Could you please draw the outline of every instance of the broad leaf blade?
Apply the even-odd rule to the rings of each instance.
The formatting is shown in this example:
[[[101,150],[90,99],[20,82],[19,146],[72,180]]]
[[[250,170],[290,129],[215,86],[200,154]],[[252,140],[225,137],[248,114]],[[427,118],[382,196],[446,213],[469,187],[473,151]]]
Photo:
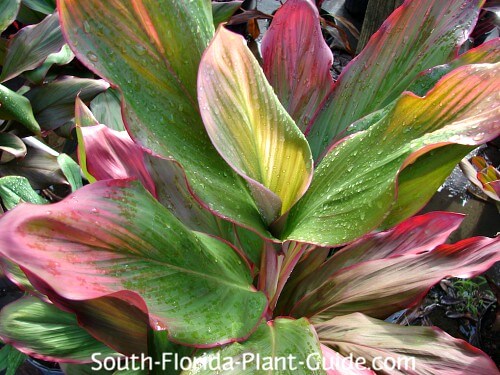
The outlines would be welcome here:
[[[9,176],[0,178],[0,195],[3,204],[8,211],[20,203],[24,202],[28,202],[36,204],[43,204],[48,202],[34,191],[29,182],[25,177],[17,176]]]
[[[422,98],[410,93],[403,94],[398,100],[384,109],[368,130],[358,133],[339,143],[323,160],[315,171],[315,176],[308,191],[291,211],[288,220],[284,238],[324,245],[334,245],[346,243],[355,239],[375,228],[381,223],[394,200],[397,177],[401,169],[415,161],[418,157],[447,144],[476,145],[495,138],[500,130],[498,101],[500,82],[497,64],[480,64],[461,67],[446,75],[426,97]]]
[[[101,353],[105,356],[113,355],[115,352],[91,336],[82,328],[78,324],[75,316],[67,312],[60,310],[54,306],[43,302],[33,297],[24,297],[4,307],[0,313],[0,336],[3,341],[11,344],[22,352],[43,360],[79,363],[90,362],[92,353]]]
[[[310,0],[289,0],[280,8],[274,16],[270,27],[262,40],[262,46],[263,70],[281,102],[300,129],[304,131],[326,96],[333,88],[334,82],[330,72],[333,59],[330,49],[323,39],[317,7]]]
[[[413,254],[373,260],[360,263],[333,273],[329,278],[324,278],[317,284],[311,285],[311,291],[296,304],[292,310],[292,316],[311,316],[314,321],[321,321],[329,319],[335,316],[344,315],[355,312],[361,312],[374,317],[385,318],[393,313],[416,303],[424,296],[432,286],[447,276],[473,277],[485,271],[500,259],[500,238],[475,237],[467,239],[451,245],[442,245],[427,253],[421,254]]]
[[[31,103],[36,118],[41,127],[45,130],[53,130],[73,121],[75,113],[75,102],[77,97],[86,102],[92,100],[95,96],[104,91],[109,87],[108,83],[102,80],[84,78],[68,77],[63,78],[34,88],[27,92],[25,96]]]
[[[445,2],[434,0],[408,1],[389,17],[357,58],[352,61],[343,71],[327,101],[307,133],[315,159],[324,151],[334,137],[345,130],[351,123],[387,105],[397,98],[420,72],[448,61],[450,57],[467,38],[479,13],[482,0],[451,0]]]
[[[60,51],[64,44],[64,40],[60,28],[57,14],[47,16],[40,24],[23,27],[10,42],[0,77],[0,81],[3,82],[16,76],[27,70],[31,70],[42,64],[49,55]]]
[[[244,182],[223,160],[212,145],[202,123],[196,98],[196,82],[199,63],[203,52],[214,34],[210,1],[196,0],[187,5],[184,0],[166,1],[143,0],[139,1],[92,1],[62,0],[59,4],[62,28],[68,43],[79,59],[92,70],[120,88],[124,99],[123,107],[124,119],[132,137],[142,145],[165,157],[171,157],[180,162],[185,171],[192,191],[203,204],[222,217],[254,229],[262,236],[271,237],[265,228],[259,213]],[[122,21],[109,23],[110,19]]]
[[[359,314],[352,314],[347,316],[339,317],[315,326],[321,342],[330,346],[343,355],[348,356],[352,353],[355,358],[365,358],[367,362],[373,366],[378,367],[387,359],[387,363],[396,363],[400,360],[401,368],[391,369],[390,375],[417,374],[447,375],[470,374],[497,374],[498,370],[490,358],[485,354],[465,341],[453,338],[446,333],[434,327],[409,327],[388,323]],[[374,363],[375,357],[378,357],[378,363]]]
[[[257,61],[245,44],[244,39],[220,26],[214,39],[204,55],[200,65],[198,86],[201,114],[208,133],[214,145],[225,160],[241,175],[248,181],[265,220],[270,223],[290,208],[306,190],[312,176],[312,162],[309,147],[304,137],[279,102],[268,83]],[[275,207],[270,213],[268,209],[270,200]],[[260,190],[262,195],[254,192]],[[269,195],[276,195],[269,199]]]
[[[245,342],[232,344],[222,349],[211,351],[203,357],[194,358],[194,368],[183,372],[183,375],[193,375],[214,374],[208,365],[203,369],[204,364],[216,357],[232,359],[234,365],[226,370],[218,371],[221,375],[228,374],[256,374],[261,375],[273,373],[307,375],[326,374],[321,370],[312,370],[317,367],[321,369],[321,350],[315,332],[306,319],[294,320],[281,318],[260,325],[257,329]],[[289,365],[279,358],[287,358],[291,353],[295,359]],[[268,361],[264,358],[272,359],[266,367],[263,361]],[[250,360],[253,355],[254,361]],[[259,355],[260,359],[255,358]]]
[[[79,166],[72,158],[65,154],[61,154],[57,157],[57,161],[62,171],[71,187],[72,191],[75,191],[83,186],[83,183],[81,175],[81,170]]]
[[[292,306],[306,294],[314,290],[329,280],[338,271],[362,262],[410,254],[416,254],[434,249],[435,247],[444,243],[452,232],[456,230],[464,218],[461,214],[442,212],[433,212],[411,218],[388,231],[368,234],[338,251],[326,261],[326,256],[320,256],[320,264],[312,264],[310,268],[304,268],[300,263],[292,275],[291,280],[285,287],[284,294],[289,296],[285,304],[281,303],[281,307],[287,312],[286,307]],[[315,260],[317,249],[309,257]]]
[[[0,33],[2,33],[15,19],[19,10],[21,0],[5,0],[0,3]]]
[[[0,234],[0,248],[4,255],[46,282],[58,294],[67,299],[82,300],[102,297],[125,290],[136,292],[144,299],[149,310],[151,324],[156,328],[168,328],[170,337],[178,342],[205,346],[237,340],[248,335],[260,320],[267,303],[265,296],[254,289],[248,267],[230,246],[216,239],[190,231],[145,191],[139,183],[125,180],[100,181],[80,189],[64,200],[49,207],[22,205],[3,216],[0,222],[12,230]],[[187,252],[196,256],[185,256]]]

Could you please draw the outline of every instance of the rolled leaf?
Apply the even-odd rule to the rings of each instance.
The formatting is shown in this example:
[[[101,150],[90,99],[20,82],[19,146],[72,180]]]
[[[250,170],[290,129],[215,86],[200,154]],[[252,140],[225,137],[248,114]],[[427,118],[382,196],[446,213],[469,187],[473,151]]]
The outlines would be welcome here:
[[[196,87],[197,73],[202,54],[212,37],[214,32],[210,1],[196,0],[186,6],[185,0],[163,1],[152,0],[128,1],[113,0],[104,2],[98,1],[61,0],[58,8],[61,18],[62,29],[68,43],[78,58],[94,72],[120,88],[123,95],[123,107],[124,119],[132,137],[143,146],[164,157],[171,157],[180,162],[187,176],[191,190],[206,207],[223,217],[258,231],[261,236],[271,236],[265,228],[259,213],[244,182],[223,160],[212,145],[202,123],[196,98]],[[109,23],[110,19],[122,21]]]
[[[0,33],[4,31],[15,19],[19,10],[21,0],[10,0],[6,1],[2,1],[0,4]]]
[[[351,123],[389,104],[399,96],[419,73],[427,69],[447,62],[451,56],[466,39],[477,19],[482,2],[481,0],[450,0],[444,4],[438,0],[407,1],[393,13],[373,36],[360,54],[344,69],[335,86],[307,133],[315,159],[324,151],[334,137],[345,130]]]
[[[24,75],[25,77],[36,84],[42,84],[50,68],[55,64],[60,65],[64,65],[69,63],[74,59],[74,55],[67,44],[64,44],[60,51],[50,54],[45,60],[42,65],[32,71],[25,72]]]
[[[0,313],[0,336],[3,341],[12,345],[24,353],[43,360],[79,363],[87,363],[91,361],[91,354],[101,352],[104,356],[114,355],[114,351],[95,339],[79,326],[74,315],[58,309],[54,306],[41,301],[34,297],[24,297],[3,308]]]
[[[323,39],[317,7],[310,0],[288,0],[275,14],[270,27],[263,37],[261,46],[264,72],[281,102],[301,130],[305,131],[311,120],[328,93],[333,89],[334,82],[330,71],[333,61],[333,56],[329,47]]]
[[[292,316],[309,316],[314,321],[323,321],[339,315],[344,315],[355,312],[361,312],[371,316],[384,319],[394,312],[415,304],[426,294],[431,287],[442,279],[449,276],[464,277],[473,277],[485,271],[500,259],[500,238],[473,237],[451,245],[442,245],[427,253],[406,255],[366,261],[340,270],[331,274],[329,278],[321,280],[318,284],[312,285],[309,293],[304,296],[292,309]]]
[[[281,105],[272,90],[255,58],[247,47],[242,37],[225,29],[220,27],[213,41],[206,51],[200,64],[198,86],[201,114],[208,133],[214,145],[225,160],[241,175],[247,180],[263,216],[267,223],[271,223],[280,215],[286,212],[303,194],[309,185],[312,174],[312,161],[309,147],[305,138]]]
[[[30,102],[26,97],[22,96],[2,85],[0,85],[0,118],[5,119],[15,119],[24,125],[27,129],[36,134],[40,133],[40,127],[34,117],[32,108]]]
[[[64,200],[48,207],[27,205],[20,206],[0,218],[1,225],[12,229],[0,234],[0,249],[4,255],[44,281],[61,297],[73,300],[85,300],[107,296],[122,291],[137,292],[145,302],[149,311],[151,325],[157,329],[169,329],[169,336],[176,341],[193,345],[208,346],[237,340],[247,336],[258,323],[267,304],[265,296],[253,287],[248,267],[231,247],[215,238],[189,231],[167,210],[153,199],[139,183],[126,180],[111,180],[97,182],[80,189]],[[142,301],[130,296],[125,300],[141,308]],[[185,257],[186,252],[197,255]]]
[[[64,44],[64,40],[60,28],[57,13],[46,17],[41,23],[24,27],[14,36],[9,45],[0,77],[1,82],[6,81],[20,74],[25,71],[33,69],[42,64],[49,55],[60,51]]]
[[[321,350],[315,332],[306,319],[295,320],[279,318],[260,325],[257,329],[245,342],[232,344],[221,349],[214,350],[193,359],[194,365],[192,369],[183,372],[183,375],[194,375],[211,374],[215,373],[208,365],[215,357],[220,357],[222,363],[231,359],[234,366],[228,366],[227,370],[216,371],[221,375],[228,374],[268,374],[272,373],[308,375],[325,374],[321,369]],[[283,361],[291,354],[295,358],[291,361]]]
[[[375,122],[369,129],[351,136],[334,147],[315,170],[315,176],[307,192],[290,213],[283,238],[331,246],[349,242],[377,227],[383,220],[395,197],[396,181],[400,170],[414,162],[418,157],[447,144],[477,145],[495,138],[500,132],[499,112],[500,84],[497,64],[478,64],[461,67],[444,76],[429,94],[423,98],[410,93],[403,94],[399,99],[371,119]]]
[[[314,326],[317,332],[321,342],[330,346],[341,354],[347,356],[352,355],[356,358],[364,358],[372,368],[378,369],[377,373],[396,375],[411,374],[453,375],[464,374],[497,374],[498,370],[493,362],[486,354],[462,340],[456,339],[437,328],[431,327],[408,327],[384,322],[357,313],[337,318]]]

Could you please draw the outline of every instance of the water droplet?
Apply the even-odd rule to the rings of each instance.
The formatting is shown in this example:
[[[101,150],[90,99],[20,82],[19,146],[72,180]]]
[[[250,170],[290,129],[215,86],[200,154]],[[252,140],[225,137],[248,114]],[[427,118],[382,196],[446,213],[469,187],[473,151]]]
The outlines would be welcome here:
[[[96,54],[92,52],[88,52],[86,55],[89,60],[93,62],[97,62],[98,60],[98,58]]]
[[[88,21],[86,19],[83,23],[83,29],[86,34],[89,34],[91,31],[91,27]]]
[[[146,48],[142,45],[138,44],[134,46],[134,50],[136,51],[138,55],[144,55],[146,51]]]

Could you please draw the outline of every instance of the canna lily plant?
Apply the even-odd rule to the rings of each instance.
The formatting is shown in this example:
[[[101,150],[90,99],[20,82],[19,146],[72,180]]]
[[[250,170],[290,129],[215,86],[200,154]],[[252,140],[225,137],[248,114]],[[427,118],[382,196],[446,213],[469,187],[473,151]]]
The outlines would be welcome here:
[[[288,0],[277,12],[262,42],[262,69],[242,37],[219,25],[216,30],[210,2],[203,0],[135,1],[59,0],[57,6],[64,37],[77,59],[121,92],[125,131],[115,131],[98,122],[82,101],[76,100],[75,115],[79,140],[79,163],[89,183],[55,205],[22,203],[1,217],[0,250],[5,273],[31,294],[5,307],[0,314],[0,338],[33,357],[60,362],[67,374],[90,374],[97,355],[127,358],[141,353],[158,360],[167,352],[192,359],[191,366],[143,369],[133,373],[211,374],[217,370],[203,366],[220,358],[233,363],[216,373],[349,374],[498,374],[495,364],[481,351],[432,327],[406,327],[383,321],[393,313],[417,304],[430,288],[446,276],[473,277],[500,260],[500,238],[476,237],[445,245],[446,237],[459,226],[463,215],[441,212],[415,216],[461,159],[476,146],[499,136],[499,42],[497,38],[458,56],[459,49],[472,30],[483,2],[479,0],[409,0],[395,11],[335,83],[331,77],[332,55],[322,37],[317,7],[309,0]],[[410,361],[408,368],[379,367],[402,358]],[[294,358],[290,367],[270,361],[290,355]]]

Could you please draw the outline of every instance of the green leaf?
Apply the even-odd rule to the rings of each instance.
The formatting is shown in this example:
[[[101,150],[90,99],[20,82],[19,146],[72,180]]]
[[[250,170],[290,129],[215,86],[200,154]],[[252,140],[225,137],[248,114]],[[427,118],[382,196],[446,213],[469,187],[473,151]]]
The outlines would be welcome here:
[[[32,71],[28,71],[24,73],[25,77],[36,84],[42,84],[50,68],[55,64],[60,65],[64,65],[69,63],[74,59],[74,55],[68,45],[64,44],[60,51],[55,53],[50,54],[42,64],[42,65]]]
[[[290,212],[284,238],[333,246],[351,241],[375,228],[381,223],[394,201],[397,177],[401,169],[415,161],[418,157],[434,149],[447,144],[477,145],[497,136],[499,127],[498,91],[500,83],[497,64],[480,64],[461,67],[446,75],[426,97],[422,98],[410,93],[403,94],[398,100],[388,106],[369,129],[351,136],[333,148],[316,169],[315,176],[307,193]]]
[[[227,22],[238,9],[240,8],[243,1],[238,1],[216,2],[212,1],[212,13],[214,28],[215,26],[216,30],[220,23]]]
[[[212,145],[201,120],[196,95],[197,73],[202,54],[212,37],[214,32],[210,1],[195,0],[187,6],[184,0],[100,1],[61,0],[59,4],[62,28],[68,43],[78,58],[94,72],[120,88],[123,95],[123,112],[130,134],[134,140],[157,154],[177,160],[184,168],[191,190],[198,200],[222,217],[258,231],[261,236],[270,237],[245,183],[223,160]],[[109,19],[122,21],[109,23]]]
[[[254,56],[246,46],[244,39],[220,26],[214,39],[206,51],[200,64],[198,86],[200,107],[205,126],[213,144],[229,165],[247,180],[263,216],[268,224],[287,211],[306,191],[312,176],[312,159],[307,141],[278,100]]]
[[[60,28],[57,14],[47,16],[40,24],[32,26],[26,26],[19,31],[10,42],[0,77],[1,82],[11,79],[25,71],[34,69],[43,63],[49,55],[60,51],[64,44],[64,40]]]
[[[390,375],[419,374],[446,375],[455,374],[494,374],[498,373],[496,366],[486,354],[462,340],[456,339],[435,327],[410,327],[388,323],[357,313],[336,318],[314,326],[321,341],[345,356],[351,355],[355,358],[365,358],[368,364],[375,368],[380,367],[383,363],[391,364],[399,362],[401,366],[390,369]]]
[[[114,130],[121,131],[125,131],[125,126],[123,122],[121,108],[121,99],[120,94],[116,89],[109,88],[108,90],[98,95],[91,101],[90,106],[92,112],[98,122],[105,125]]]
[[[132,291],[126,301],[141,308],[146,302],[152,327],[169,329],[169,336],[173,341],[194,345],[214,345],[246,337],[259,322],[267,303],[266,297],[252,286],[252,278],[247,264],[229,245],[215,238],[189,230],[151,196],[137,181],[119,180],[107,180],[85,186],[62,201],[46,207],[27,205],[20,206],[0,218],[1,225],[12,229],[0,233],[0,248],[4,255],[44,281],[58,294],[66,299],[82,301],[105,296],[122,291]]]
[[[114,355],[114,351],[95,339],[79,326],[74,315],[59,309],[52,305],[45,303],[34,297],[24,297],[3,308],[0,313],[0,336],[5,342],[9,343],[21,351],[40,359],[52,361],[84,362],[90,362],[92,354],[100,352],[104,355]]]
[[[15,375],[18,369],[24,362],[27,358],[27,355],[19,351],[12,346],[7,344],[8,345],[4,345],[0,351],[0,371],[5,371],[6,369],[5,375]]]
[[[35,11],[45,14],[49,14],[54,12],[56,5],[56,1],[54,0],[22,0],[23,5]]]
[[[31,103],[36,118],[41,127],[45,130],[53,130],[62,126],[69,122],[73,122],[75,113],[75,103],[77,95],[83,101],[87,102],[93,99],[95,96],[104,91],[109,87],[108,83],[102,80],[71,77],[66,77],[34,88],[27,92],[25,96]]]
[[[3,162],[17,158],[25,157],[27,151],[26,146],[22,140],[14,134],[8,133],[0,133],[0,152],[4,153],[8,153],[11,157],[6,159],[5,155],[1,155],[1,161]]]
[[[80,167],[72,158],[65,154],[60,154],[57,158],[58,163],[62,171],[70,185],[71,185],[72,191],[75,191],[83,186],[81,170]]]
[[[420,1],[408,1],[388,18],[360,54],[342,73],[326,103],[306,133],[315,159],[325,150],[335,136],[340,135],[350,124],[367,115],[388,105],[402,93],[421,71],[449,61],[450,57],[467,38],[478,16],[482,0],[452,0],[444,2],[436,0],[422,0]]]
[[[0,196],[5,207],[8,210],[12,209],[20,203],[24,202],[28,202],[36,204],[44,204],[48,202],[34,191],[29,182],[25,177],[15,176],[0,177]]]
[[[16,18],[20,6],[21,0],[4,0],[0,2],[0,33],[4,31]]]
[[[30,102],[26,97],[22,96],[2,85],[0,85],[0,118],[7,119],[15,119],[24,125],[27,129],[36,134],[40,134],[40,127],[34,117],[32,108]]]
[[[182,373],[184,375],[210,375],[216,372],[207,365],[217,357],[221,358],[221,367],[226,363],[233,363],[224,370],[217,369],[217,374],[241,374],[262,375],[266,374],[305,375],[326,374],[321,370],[313,370],[317,367],[321,368],[322,353],[316,335],[309,322],[305,319],[295,320],[282,318],[262,324],[245,342],[232,344],[221,349],[213,350],[202,356],[194,358],[194,368]],[[291,356],[295,357],[291,361],[283,360]]]

